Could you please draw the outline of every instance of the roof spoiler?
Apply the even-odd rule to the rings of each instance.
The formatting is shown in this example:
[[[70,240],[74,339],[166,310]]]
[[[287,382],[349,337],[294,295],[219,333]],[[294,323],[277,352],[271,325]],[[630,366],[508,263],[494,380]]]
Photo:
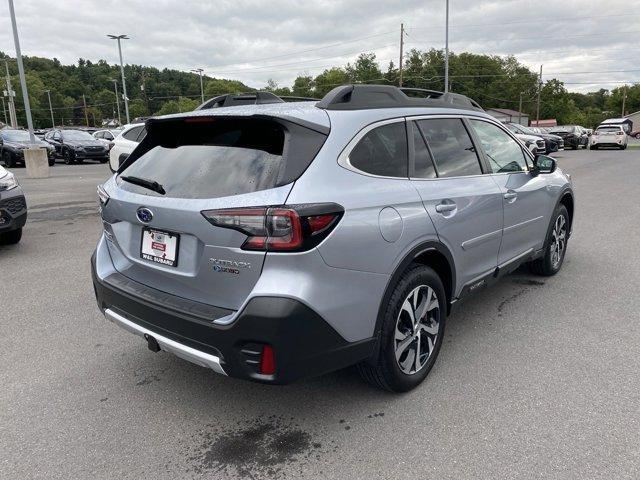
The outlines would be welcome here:
[[[327,93],[324,97],[316,106],[326,110],[355,110],[381,108],[430,107],[470,109],[484,111],[478,103],[464,95],[417,88],[403,88],[387,85],[360,85],[345,85],[337,87]]]

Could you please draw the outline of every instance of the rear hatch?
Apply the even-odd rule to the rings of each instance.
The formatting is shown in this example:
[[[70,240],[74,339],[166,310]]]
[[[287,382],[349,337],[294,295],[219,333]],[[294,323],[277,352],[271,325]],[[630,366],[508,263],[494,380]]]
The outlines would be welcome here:
[[[295,180],[301,175],[315,157],[326,139],[328,128],[307,123],[300,125],[290,118],[253,116],[211,115],[206,116],[153,119],[147,122],[147,137],[121,167],[109,192],[110,197],[102,213],[108,235],[112,240],[109,247],[116,269],[129,278],[150,287],[191,300],[234,310],[238,309],[253,288],[260,275],[265,255],[264,251],[252,251],[241,248],[249,236],[232,225],[216,226],[201,213],[212,210],[284,205]]]

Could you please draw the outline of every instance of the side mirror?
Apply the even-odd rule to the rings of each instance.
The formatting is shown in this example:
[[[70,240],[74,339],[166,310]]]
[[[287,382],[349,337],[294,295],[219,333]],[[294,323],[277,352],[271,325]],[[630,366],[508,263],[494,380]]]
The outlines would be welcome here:
[[[557,164],[555,160],[551,157],[544,155],[537,155],[534,161],[534,165],[533,172],[535,175],[540,174],[548,174],[552,173],[556,170]]]

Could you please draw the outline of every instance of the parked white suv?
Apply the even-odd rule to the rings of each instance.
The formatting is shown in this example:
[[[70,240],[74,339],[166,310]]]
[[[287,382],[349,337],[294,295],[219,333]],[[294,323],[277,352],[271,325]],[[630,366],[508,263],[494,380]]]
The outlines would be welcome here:
[[[130,154],[146,135],[145,124],[129,124],[124,126],[120,134],[114,139],[113,144],[109,153],[109,167],[114,173],[118,169],[123,160]]]
[[[623,126],[619,125],[602,125],[597,128],[590,137],[589,144],[590,149],[595,150],[601,147],[616,147],[622,150],[627,149],[628,137],[624,130]]]

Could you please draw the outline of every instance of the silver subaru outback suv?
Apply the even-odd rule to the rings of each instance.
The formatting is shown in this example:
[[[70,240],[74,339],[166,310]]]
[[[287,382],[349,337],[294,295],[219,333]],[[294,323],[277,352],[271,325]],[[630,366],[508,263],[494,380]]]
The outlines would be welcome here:
[[[574,213],[574,198],[570,179],[549,156],[534,157],[508,130],[465,96],[388,86],[348,85],[331,90],[321,101],[286,103],[270,95],[256,95],[214,104],[219,107],[147,120],[147,136],[111,178],[98,188],[104,229],[92,259],[93,280],[98,306],[108,320],[145,339],[151,351],[164,350],[225,375],[267,383],[285,383],[356,364],[363,377],[376,386],[400,393],[420,384],[433,366],[442,344],[446,319],[457,301],[485,287],[526,262],[537,275],[554,275],[562,267]]]

